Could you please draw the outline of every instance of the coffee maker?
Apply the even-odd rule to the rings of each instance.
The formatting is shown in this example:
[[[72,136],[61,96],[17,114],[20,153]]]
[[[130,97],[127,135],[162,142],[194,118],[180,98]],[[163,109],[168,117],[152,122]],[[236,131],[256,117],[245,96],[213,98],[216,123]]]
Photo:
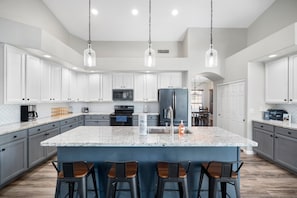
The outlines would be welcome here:
[[[21,122],[31,121],[36,119],[38,116],[36,109],[36,105],[22,105],[21,108]]]

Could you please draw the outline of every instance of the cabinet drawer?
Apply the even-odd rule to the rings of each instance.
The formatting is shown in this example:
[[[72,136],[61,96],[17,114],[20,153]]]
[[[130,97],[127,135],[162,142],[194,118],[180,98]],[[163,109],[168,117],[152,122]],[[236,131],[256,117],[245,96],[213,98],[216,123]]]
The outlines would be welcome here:
[[[78,125],[77,121],[76,123],[72,123],[65,125],[61,126],[61,133],[65,132],[72,129],[77,127]]]
[[[274,132],[274,126],[267,124],[265,124],[257,122],[253,122],[253,127],[261,129],[267,131]]]
[[[35,127],[31,128],[28,131],[30,136],[31,135],[38,134],[38,133],[46,131],[59,127],[59,122],[55,122],[48,124]]]
[[[77,122],[78,121],[78,117],[73,117],[75,118],[71,118],[64,120],[60,121],[61,126],[66,125]]]
[[[296,138],[297,140],[297,130],[287,129],[288,128],[275,127],[275,129],[276,133],[282,135],[287,136],[292,138]]]
[[[147,120],[158,120],[158,116],[156,115],[147,115]]]
[[[21,130],[23,131],[19,131],[7,134],[0,136],[0,145],[4,144],[17,140],[24,138],[27,138],[27,130]]]
[[[104,115],[87,115],[85,116],[85,120],[110,120],[110,115],[106,115],[108,114]]]

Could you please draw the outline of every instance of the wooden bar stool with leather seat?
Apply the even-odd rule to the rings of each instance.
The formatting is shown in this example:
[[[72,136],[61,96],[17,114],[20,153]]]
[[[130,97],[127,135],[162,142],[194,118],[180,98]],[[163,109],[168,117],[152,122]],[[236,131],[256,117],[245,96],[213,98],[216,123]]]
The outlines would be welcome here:
[[[136,198],[140,197],[139,192],[138,170],[138,163],[135,161],[132,161],[128,162],[108,162],[111,163],[111,167],[109,170],[108,174],[107,185],[106,198],[115,197],[117,191],[130,191],[131,196],[132,198]],[[128,183],[129,185],[129,189],[118,188],[118,183]]]
[[[243,164],[243,161],[225,162],[212,161],[210,162],[201,164],[201,171],[199,184],[198,189],[198,193],[197,198],[200,198],[200,194],[203,180],[204,173],[208,176],[209,180],[209,184],[208,195],[209,198],[214,198],[216,197],[217,189],[217,183],[221,183],[221,190],[222,198],[226,198],[227,192],[227,185],[225,184],[230,184],[234,185],[236,193],[236,198],[240,198],[240,192],[238,179],[238,175],[239,171]],[[234,171],[233,168],[234,165],[237,165],[238,168]]]
[[[78,191],[80,198],[86,198],[87,196],[87,190],[88,186],[87,181],[88,176],[91,175],[92,177],[96,198],[98,198],[98,194],[95,176],[94,163],[88,163],[83,161],[71,162],[64,162],[52,161],[53,166],[54,166],[57,171],[57,181],[55,197],[58,198],[60,194],[60,187],[61,189],[62,182],[68,183],[68,197],[73,198],[74,192],[75,183],[79,184],[78,185]]]
[[[189,169],[190,165],[190,162],[185,162],[187,163],[187,167],[185,169],[181,162],[158,162],[157,165],[158,183],[157,188],[157,192],[156,197],[158,198],[162,198],[163,196],[164,191],[172,190],[174,189],[165,189],[165,183],[168,182],[174,182],[178,183],[179,190],[180,197],[188,198],[189,196],[187,180],[187,173]]]

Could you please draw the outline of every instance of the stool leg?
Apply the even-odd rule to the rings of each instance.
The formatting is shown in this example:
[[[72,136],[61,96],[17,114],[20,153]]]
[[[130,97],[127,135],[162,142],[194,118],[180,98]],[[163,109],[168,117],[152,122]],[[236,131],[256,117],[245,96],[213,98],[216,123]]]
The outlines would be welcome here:
[[[237,179],[236,181],[235,179],[234,184],[236,192],[236,198],[240,198],[240,191],[238,183]]]
[[[100,197],[98,195],[96,180],[94,167],[91,172],[93,181],[94,187],[96,198]]]
[[[160,178],[158,179],[157,194],[157,198],[163,198],[164,185],[165,185],[163,180]]]
[[[208,189],[209,196],[207,197],[211,198],[215,198],[216,197],[217,187],[217,183],[215,179],[211,178],[209,178],[209,191]]]
[[[179,197],[182,198],[183,198],[184,194],[184,188],[183,190],[184,185],[183,182],[178,182],[179,192]]]
[[[199,182],[198,191],[197,198],[200,198],[200,193],[202,185],[203,180],[204,172],[203,168],[201,167],[200,177]]]
[[[60,194],[61,182],[58,180],[57,179],[56,185],[55,198],[58,198]]]
[[[73,198],[74,192],[74,182],[69,182],[68,185],[68,190],[69,198]]]
[[[83,177],[79,183],[79,190],[80,198],[87,198],[87,184],[86,177],[84,177],[84,179]]]
[[[108,177],[107,186],[106,198],[110,198],[112,194],[112,190],[113,186],[112,182]]]
[[[185,179],[182,181],[183,193],[183,198],[189,198],[189,194],[188,189],[187,179]]]
[[[137,185],[136,178],[132,178],[129,182],[130,186],[131,196],[133,198],[137,198],[138,196]]]
[[[221,182],[221,194],[222,198],[226,198],[227,190],[226,182]]]

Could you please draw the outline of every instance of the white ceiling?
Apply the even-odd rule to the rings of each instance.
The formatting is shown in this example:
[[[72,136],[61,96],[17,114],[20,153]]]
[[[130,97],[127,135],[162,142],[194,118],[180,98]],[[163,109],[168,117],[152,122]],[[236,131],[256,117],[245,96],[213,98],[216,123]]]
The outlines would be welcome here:
[[[99,13],[97,16],[92,16],[92,40],[101,41],[148,41],[148,0],[92,0],[92,7],[98,9]],[[210,27],[210,0],[152,0],[152,41],[181,41],[188,27]],[[256,18],[262,14],[275,0],[214,0],[214,18],[213,23],[214,27],[239,28],[246,28],[254,22]],[[46,5],[70,33],[83,39],[88,40],[88,0],[42,0]],[[130,11],[135,8],[139,10],[138,16],[133,16]],[[172,9],[178,9],[180,13],[176,16],[171,16]]]

